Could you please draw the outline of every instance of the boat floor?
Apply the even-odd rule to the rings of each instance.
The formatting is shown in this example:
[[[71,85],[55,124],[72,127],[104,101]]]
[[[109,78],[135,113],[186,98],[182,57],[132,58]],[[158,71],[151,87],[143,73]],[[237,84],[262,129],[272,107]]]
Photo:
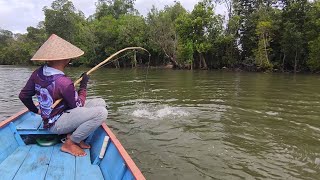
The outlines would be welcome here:
[[[61,144],[57,144],[57,145],[49,147],[41,147],[37,145],[30,145],[20,146],[0,164],[0,179],[5,180],[17,179],[18,180],[22,179],[33,180],[43,179],[50,180],[61,180],[63,179],[68,180],[72,179],[79,180],[88,180],[104,179],[101,171],[99,165],[91,165],[90,155],[90,151],[86,150],[87,155],[84,157],[76,157],[66,153],[60,151]]]

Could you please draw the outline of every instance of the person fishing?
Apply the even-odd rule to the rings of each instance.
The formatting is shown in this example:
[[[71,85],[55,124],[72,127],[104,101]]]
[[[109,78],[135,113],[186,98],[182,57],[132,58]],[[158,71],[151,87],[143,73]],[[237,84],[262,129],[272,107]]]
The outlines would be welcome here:
[[[82,50],[56,35],[52,34],[49,38],[38,50],[31,59],[33,61],[46,61],[47,63],[34,71],[24,87],[19,94],[19,98],[30,111],[41,115],[43,121],[44,127],[54,134],[68,134],[66,142],[61,146],[61,151],[77,156],[85,156],[86,154],[83,149],[89,149],[90,146],[83,141],[102,124],[106,120],[108,113],[106,106],[106,102],[101,98],[86,100],[87,92],[87,85],[89,78],[86,72],[82,74],[82,79],[80,82],[80,87],[78,91],[76,91],[72,80],[65,75],[64,72],[65,67],[69,64],[72,59],[82,56],[84,53]],[[39,110],[33,102],[32,98],[35,94],[39,102]],[[63,100],[54,107],[52,107],[55,101],[62,98]]]

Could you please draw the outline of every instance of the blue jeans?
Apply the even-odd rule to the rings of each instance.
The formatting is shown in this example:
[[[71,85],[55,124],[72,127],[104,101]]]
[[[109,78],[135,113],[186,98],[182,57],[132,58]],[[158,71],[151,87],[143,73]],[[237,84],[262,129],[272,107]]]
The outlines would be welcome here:
[[[73,142],[78,143],[85,139],[101,125],[107,118],[108,112],[106,108],[106,104],[104,100],[100,98],[94,99],[86,100],[84,107],[79,107],[65,111],[61,116],[49,130],[53,133],[58,134],[65,134],[72,133],[71,137],[70,137]]]

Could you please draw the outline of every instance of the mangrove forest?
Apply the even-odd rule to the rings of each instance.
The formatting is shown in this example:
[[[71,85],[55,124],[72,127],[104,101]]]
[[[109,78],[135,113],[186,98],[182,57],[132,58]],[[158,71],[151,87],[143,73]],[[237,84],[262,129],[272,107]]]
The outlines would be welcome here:
[[[170,67],[178,69],[237,69],[249,71],[307,72],[320,72],[320,1],[296,0],[200,0],[191,11],[186,10],[178,0],[172,5],[165,6],[162,10],[154,7],[144,17],[134,8],[135,0],[97,0],[95,13],[86,18],[82,11],[75,8],[72,2],[67,0],[54,0],[50,7],[44,7],[43,11],[45,16],[44,21],[39,22],[37,27],[28,27],[26,33],[16,33],[0,28],[0,64],[9,65],[33,65],[30,59],[36,51],[50,35],[54,33],[81,48],[86,54],[77,61],[74,61],[73,66],[94,66],[114,53],[121,49],[132,46],[139,46],[147,49],[151,54],[151,59],[149,63],[149,54],[141,52],[133,52],[120,57],[118,61],[113,62],[109,67],[143,67],[149,65],[157,67]],[[222,5],[227,12],[222,15],[215,12],[218,4]]]

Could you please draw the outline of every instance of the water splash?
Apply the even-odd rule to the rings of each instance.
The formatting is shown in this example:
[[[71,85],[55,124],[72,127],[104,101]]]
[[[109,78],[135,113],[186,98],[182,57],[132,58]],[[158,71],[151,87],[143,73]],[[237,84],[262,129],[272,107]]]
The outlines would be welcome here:
[[[156,116],[160,118],[166,117],[168,116],[181,117],[185,116],[189,116],[189,113],[185,111],[175,107],[174,107],[167,106],[163,108],[156,111]]]
[[[279,115],[279,113],[277,112],[269,111],[265,113],[268,115],[273,116]]]
[[[137,109],[139,110],[135,110],[132,114],[133,116],[138,117],[148,117],[152,116],[152,112],[151,114],[148,110],[144,109]]]
[[[183,109],[178,107],[174,107],[165,105],[166,106],[160,105],[143,105],[139,104],[137,109],[134,110],[131,114],[132,116],[142,118],[152,119],[171,118],[176,118],[189,116],[190,114],[189,112]]]
[[[320,158],[316,158],[315,160],[315,164],[318,166],[320,166]]]

